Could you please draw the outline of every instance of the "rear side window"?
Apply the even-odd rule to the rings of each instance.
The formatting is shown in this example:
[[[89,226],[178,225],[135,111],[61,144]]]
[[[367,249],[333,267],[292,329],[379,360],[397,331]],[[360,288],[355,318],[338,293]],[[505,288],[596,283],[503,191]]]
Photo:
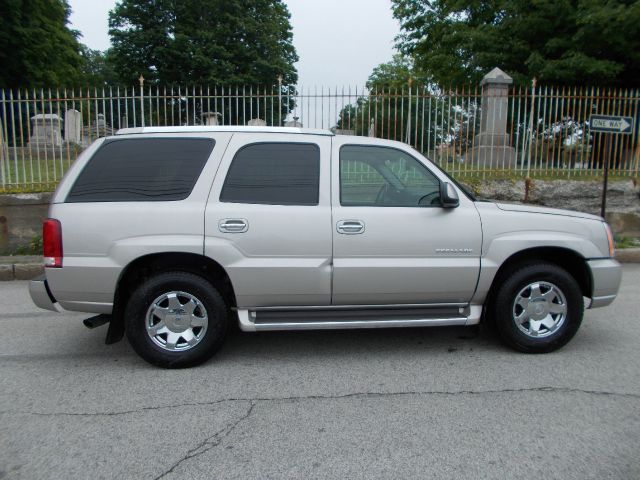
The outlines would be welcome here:
[[[314,144],[286,143],[259,143],[249,145],[239,150],[232,161],[220,195],[220,202],[259,204],[286,205],[319,205],[319,195],[320,153],[318,146]]]
[[[190,138],[142,138],[138,139],[107,140],[89,161],[78,177],[66,199],[67,202],[171,201],[182,200],[189,196],[215,144],[214,139]]]

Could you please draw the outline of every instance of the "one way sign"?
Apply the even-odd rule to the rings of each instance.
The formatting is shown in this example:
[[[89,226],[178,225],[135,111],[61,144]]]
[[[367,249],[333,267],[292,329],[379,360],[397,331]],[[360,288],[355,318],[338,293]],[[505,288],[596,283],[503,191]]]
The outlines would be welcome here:
[[[628,134],[632,133],[633,127],[633,117],[619,116],[591,115],[590,120],[591,132],[614,133]]]

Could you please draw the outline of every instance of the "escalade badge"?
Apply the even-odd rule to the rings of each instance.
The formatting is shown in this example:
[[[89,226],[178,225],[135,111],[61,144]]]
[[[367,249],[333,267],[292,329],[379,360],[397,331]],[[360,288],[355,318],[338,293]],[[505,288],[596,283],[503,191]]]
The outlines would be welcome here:
[[[473,253],[473,249],[469,248],[436,248],[435,251],[437,253],[462,253],[464,254]]]

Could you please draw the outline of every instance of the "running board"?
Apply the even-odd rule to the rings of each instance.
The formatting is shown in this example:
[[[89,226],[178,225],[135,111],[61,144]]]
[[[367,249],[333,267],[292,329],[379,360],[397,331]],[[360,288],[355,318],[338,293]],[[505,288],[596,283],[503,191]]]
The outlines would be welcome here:
[[[319,308],[303,307],[296,309],[289,307],[262,309],[238,309],[237,313],[241,330],[249,332],[264,331],[299,330],[349,329],[440,326],[457,326],[474,325],[479,323],[482,310],[482,305],[470,305],[463,307],[441,307],[397,308],[364,306],[360,308],[323,307]]]

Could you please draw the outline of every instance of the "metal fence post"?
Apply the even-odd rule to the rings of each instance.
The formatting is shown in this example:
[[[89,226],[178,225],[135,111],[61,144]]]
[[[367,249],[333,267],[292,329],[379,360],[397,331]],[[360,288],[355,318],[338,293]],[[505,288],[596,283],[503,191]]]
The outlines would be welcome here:
[[[138,80],[139,80],[140,90],[140,99],[141,121],[141,126],[144,127],[145,125],[145,121],[144,100],[144,92],[143,88],[144,82],[144,78],[142,74],[141,74]]]
[[[405,143],[411,145],[411,125],[412,103],[412,81],[413,81],[411,77],[409,77],[408,82],[409,91],[408,96],[408,110],[407,125],[405,137]]]
[[[282,126],[282,88],[281,90],[282,85],[283,77],[280,73],[277,78],[278,82],[278,108],[279,110],[278,114],[279,122],[278,126]]]
[[[532,95],[530,115],[529,124],[528,147],[527,168],[527,178],[530,177],[531,157],[533,126],[534,113],[536,88],[536,78],[533,78],[532,83]]]
[[[0,127],[0,172],[2,184],[3,188],[4,188],[6,184],[5,171],[5,154],[4,131],[4,125],[7,121],[3,121]],[[2,93],[2,102],[3,110],[6,111],[4,107],[4,102],[5,94],[3,88]],[[3,120],[7,120],[6,119],[6,112],[3,116]]]

